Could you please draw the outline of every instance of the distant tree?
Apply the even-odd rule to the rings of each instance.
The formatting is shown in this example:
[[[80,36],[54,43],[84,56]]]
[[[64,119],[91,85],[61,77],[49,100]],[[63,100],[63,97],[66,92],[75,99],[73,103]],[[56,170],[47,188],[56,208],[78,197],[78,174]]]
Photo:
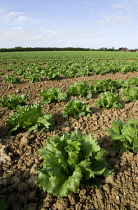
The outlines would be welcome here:
[[[24,48],[20,46],[18,46],[13,49],[16,51],[24,51]]]

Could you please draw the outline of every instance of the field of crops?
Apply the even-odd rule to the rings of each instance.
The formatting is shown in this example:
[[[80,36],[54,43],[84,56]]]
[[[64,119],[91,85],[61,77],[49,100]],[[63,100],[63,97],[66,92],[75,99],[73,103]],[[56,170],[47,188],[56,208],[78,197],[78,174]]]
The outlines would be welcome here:
[[[57,210],[134,210],[138,209],[138,162],[137,164],[138,155],[138,53],[134,52],[59,52],[38,52],[0,53],[0,209],[21,210],[42,210],[46,209]]]

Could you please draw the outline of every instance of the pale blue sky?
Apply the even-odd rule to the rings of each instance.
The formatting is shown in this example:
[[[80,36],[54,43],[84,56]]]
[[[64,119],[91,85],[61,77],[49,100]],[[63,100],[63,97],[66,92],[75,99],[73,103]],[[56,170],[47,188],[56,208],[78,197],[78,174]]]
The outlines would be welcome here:
[[[0,0],[0,48],[6,47],[6,48],[19,46],[26,47],[76,47],[95,48],[106,47],[108,48],[113,47],[117,48],[121,47],[134,48],[138,48],[138,0],[25,0],[21,1],[17,0]]]

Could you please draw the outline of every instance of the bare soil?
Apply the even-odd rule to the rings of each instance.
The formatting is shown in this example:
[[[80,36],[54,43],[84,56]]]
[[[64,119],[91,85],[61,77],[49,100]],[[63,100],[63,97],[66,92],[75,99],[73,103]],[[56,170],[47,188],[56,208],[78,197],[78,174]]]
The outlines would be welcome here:
[[[0,108],[0,199],[5,200],[10,210],[45,210],[43,209],[59,210],[138,210],[138,154],[132,153],[116,154],[112,149],[112,145],[111,140],[106,131],[107,129],[116,118],[119,118],[125,122],[130,118],[138,120],[138,101],[134,103],[127,103],[123,102],[123,109],[114,109],[104,110],[96,107],[96,101],[98,96],[94,95],[92,99],[88,100],[82,99],[84,101],[90,106],[93,112],[90,118],[82,117],[78,120],[71,118],[63,118],[62,113],[63,108],[68,102],[53,103],[49,105],[43,105],[43,113],[52,113],[56,123],[53,131],[39,133],[36,131],[30,132],[22,132],[10,135],[8,133],[9,128],[6,125],[6,120],[9,115],[14,113],[6,108]],[[84,135],[85,134],[91,133],[98,141],[101,147],[108,151],[107,161],[112,169],[114,168],[114,174],[106,179],[101,179],[100,184],[100,188],[91,188],[82,184],[77,192],[64,197],[57,197],[51,194],[44,193],[36,184],[37,177],[36,168],[42,166],[42,160],[38,150],[46,144],[47,138],[56,134],[61,134],[62,131],[70,132],[75,129],[80,129]],[[66,91],[69,85],[73,85],[75,81],[79,81],[86,80],[90,83],[94,84],[97,79],[111,78],[115,80],[120,79],[126,80],[134,76],[138,76],[138,72],[130,72],[125,74],[117,73],[113,75],[95,75],[87,77],[82,77],[67,79],[62,79],[59,81],[52,81],[44,80],[39,82],[31,83],[23,79],[21,84],[9,84],[2,79],[0,81],[1,90],[0,92],[0,96],[9,94],[26,94],[30,99],[29,104],[40,100],[40,91],[54,86],[63,90]]]

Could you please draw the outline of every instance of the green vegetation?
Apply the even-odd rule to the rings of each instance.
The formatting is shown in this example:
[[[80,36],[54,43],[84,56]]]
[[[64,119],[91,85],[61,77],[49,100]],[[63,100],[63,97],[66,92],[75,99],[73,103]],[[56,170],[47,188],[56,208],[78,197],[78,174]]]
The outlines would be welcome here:
[[[53,87],[47,90],[41,90],[40,96],[42,96],[41,101],[42,104],[48,104],[52,102],[55,102],[62,101],[66,100],[67,95],[62,90],[58,88]]]
[[[138,86],[138,76],[130,78],[129,78],[126,83],[127,86]]]
[[[87,116],[89,117],[91,112],[90,108],[87,104],[80,100],[70,100],[66,106],[64,108],[62,112],[64,117],[72,116],[73,117],[77,119],[81,116],[83,116],[81,117]]]
[[[10,74],[6,75],[4,78],[6,82],[7,80],[7,82],[12,84],[16,83],[20,83],[20,79],[19,78],[14,76]]]
[[[114,148],[117,152],[130,151],[138,152],[138,121],[134,120],[135,119],[130,119],[125,123],[123,123],[120,119],[116,119],[112,124],[110,128],[107,131],[110,135],[112,139],[114,146]]]
[[[125,73],[128,72],[138,71],[138,58],[137,53],[132,53],[134,52],[128,53],[116,52],[84,51],[86,52],[80,51],[77,52],[75,51],[68,52],[70,51],[59,52],[50,51],[48,52],[24,52],[16,53],[18,52],[10,53],[1,53],[1,57],[0,59],[2,71],[5,75],[5,80],[11,83],[19,82],[20,79],[19,76],[22,76],[22,79],[29,79],[30,82],[34,82],[41,81],[42,77],[48,80],[59,80],[63,78],[71,78],[83,76],[87,76],[95,74],[99,74],[102,75],[108,73],[113,74],[117,72]],[[135,60],[132,62],[127,62],[124,60],[129,60],[131,59]],[[7,71],[12,73],[15,75],[9,74],[7,75]],[[14,76],[16,75],[19,77]],[[12,59],[11,57],[12,54]]]
[[[82,81],[80,82],[75,82],[75,83],[74,85],[70,85],[68,88],[67,94],[69,97],[72,96],[76,96],[83,97],[87,99],[93,98],[92,97],[93,86],[90,84],[86,82],[88,81]]]
[[[110,108],[122,108],[122,106],[119,102],[119,101],[121,97],[120,95],[114,95],[113,93],[107,92],[102,93],[100,95],[100,100],[99,98],[96,102],[96,106],[98,106],[98,107],[107,109]]]
[[[11,132],[15,131],[20,128],[22,128],[28,131],[36,130],[41,131],[45,130],[43,129],[47,129],[49,130],[53,129],[54,123],[54,122],[53,118],[51,114],[44,114],[41,112],[41,108],[40,104],[36,103],[35,103],[32,105],[18,106],[17,108],[17,112],[12,115],[8,117],[6,122],[7,126],[10,126],[11,130]]]
[[[2,107],[8,107],[10,109],[17,109],[15,108],[19,105],[22,106],[26,105],[26,101],[27,101],[29,100],[27,96],[24,94],[20,95],[20,96],[18,95],[8,94],[6,98],[6,96],[2,96],[0,99],[0,103],[2,104]]]
[[[111,175],[112,171],[109,171],[107,167],[108,166],[105,159],[106,152],[99,146],[97,141],[90,134],[86,136],[82,135],[77,129],[70,134],[64,132],[61,136],[57,135],[46,140],[46,146],[40,150],[40,154],[41,154],[44,161],[43,164],[43,168],[38,170],[38,185],[43,188],[44,192],[52,193],[57,196],[65,196],[72,192],[76,192],[82,182],[86,184],[92,177],[93,181],[97,178],[95,177],[102,175],[106,177]]]
[[[117,81],[110,79],[99,79],[101,80],[97,80],[95,85],[94,87],[94,91],[97,92],[101,92],[108,91],[115,92],[117,89],[122,87],[123,86],[123,82],[118,80]]]
[[[138,87],[129,87],[125,89],[124,90],[123,92],[125,96],[125,101],[128,102],[133,101],[131,102],[136,102],[138,99]]]

